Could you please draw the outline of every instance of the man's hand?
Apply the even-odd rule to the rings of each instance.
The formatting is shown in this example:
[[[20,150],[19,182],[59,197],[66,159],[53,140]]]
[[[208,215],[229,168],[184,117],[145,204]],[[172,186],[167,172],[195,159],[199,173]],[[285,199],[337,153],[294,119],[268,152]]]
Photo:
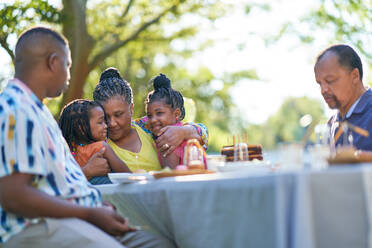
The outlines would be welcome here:
[[[117,210],[115,206],[110,202],[106,201],[102,201],[102,206],[113,210],[116,211]]]
[[[128,226],[128,220],[122,217],[112,209],[107,207],[102,207],[98,208],[93,208],[89,211],[87,221],[94,225],[98,227],[107,233],[114,236],[121,236],[125,234],[127,232],[136,231],[136,229]]]
[[[61,198],[49,195],[30,185],[32,182],[33,174],[13,173],[13,174],[0,178],[0,203],[3,209],[9,212],[28,218],[46,217],[53,218],[78,218],[88,222],[100,228],[104,231],[112,235],[121,235],[126,232],[135,231],[137,230],[128,226],[128,221],[123,218],[113,209],[113,204],[108,208],[108,203],[104,203],[104,207],[93,208],[80,206],[69,201]]]
[[[107,161],[103,156],[104,153],[106,149],[104,146],[101,150],[94,154],[84,166],[82,169],[85,176],[89,179],[95,176],[104,176],[108,174],[111,171]]]

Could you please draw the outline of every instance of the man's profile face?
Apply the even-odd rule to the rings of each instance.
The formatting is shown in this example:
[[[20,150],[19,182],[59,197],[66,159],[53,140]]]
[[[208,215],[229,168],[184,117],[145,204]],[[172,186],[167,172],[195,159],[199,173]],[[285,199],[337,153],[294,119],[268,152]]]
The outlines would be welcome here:
[[[51,96],[51,97],[55,97],[60,95],[62,93],[68,89],[68,88],[70,77],[71,56],[70,51],[68,46],[61,46],[61,48],[57,53],[57,69],[55,73],[55,77],[54,90]]]
[[[316,82],[319,84],[323,98],[331,109],[337,109],[344,108],[349,102],[352,96],[353,90],[352,80],[351,75],[351,70],[339,64],[338,59],[338,55],[332,52],[328,52],[319,60],[314,69],[315,73]]]

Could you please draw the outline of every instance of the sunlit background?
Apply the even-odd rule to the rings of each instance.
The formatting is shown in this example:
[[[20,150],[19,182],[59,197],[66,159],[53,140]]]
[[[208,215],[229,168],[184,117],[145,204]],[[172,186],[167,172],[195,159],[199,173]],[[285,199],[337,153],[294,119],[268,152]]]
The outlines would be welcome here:
[[[364,80],[365,84],[371,82],[370,73],[372,54],[371,45],[371,25],[372,1],[345,0],[313,1],[280,0],[254,1],[235,0],[231,1],[206,0],[202,1],[143,1],[101,1],[89,0],[86,6],[87,33],[97,41],[90,53],[91,59],[116,41],[126,39],[142,24],[173,5],[175,6],[131,41],[97,62],[86,78],[83,97],[90,98],[100,72],[109,66],[117,67],[125,78],[130,81],[135,93],[135,116],[145,115],[143,101],[150,88],[147,81],[160,72],[167,74],[172,80],[172,85],[182,93],[187,99],[188,120],[206,124],[209,129],[210,141],[209,152],[218,152],[223,145],[231,144],[233,135],[247,135],[249,143],[260,143],[268,150],[274,149],[279,143],[297,141],[302,139],[310,125],[300,125],[300,118],[309,114],[312,122],[325,122],[332,113],[323,102],[313,74],[313,66],[317,54],[331,44],[345,43],[353,46],[360,55],[364,64],[365,75]],[[13,73],[11,59],[3,44],[7,44],[13,51],[17,35],[26,28],[32,25],[41,23],[50,25],[62,32],[65,20],[61,14],[65,4],[73,1],[3,1],[0,6],[1,18],[0,80],[2,88]],[[57,117],[64,98],[47,100],[48,106]],[[313,135],[308,142],[315,141]],[[126,14],[127,4],[131,5]],[[39,17],[45,15],[42,22]],[[86,1],[75,1],[83,4]]]

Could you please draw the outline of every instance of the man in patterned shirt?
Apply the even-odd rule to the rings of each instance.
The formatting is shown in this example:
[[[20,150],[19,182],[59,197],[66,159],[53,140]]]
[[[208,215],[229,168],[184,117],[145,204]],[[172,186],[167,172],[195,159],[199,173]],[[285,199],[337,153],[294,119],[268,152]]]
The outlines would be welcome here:
[[[36,27],[25,31],[18,40],[15,51],[15,79],[11,80],[0,96],[0,247],[123,247],[117,240],[127,246],[156,247],[172,247],[171,242],[141,231],[136,231],[128,226],[128,221],[116,213],[112,205],[103,203],[97,190],[89,186],[83,173],[71,154],[58,126],[52,115],[42,101],[45,97],[55,97],[60,95],[68,85],[71,59],[68,43],[63,37],[51,29],[43,27]]]

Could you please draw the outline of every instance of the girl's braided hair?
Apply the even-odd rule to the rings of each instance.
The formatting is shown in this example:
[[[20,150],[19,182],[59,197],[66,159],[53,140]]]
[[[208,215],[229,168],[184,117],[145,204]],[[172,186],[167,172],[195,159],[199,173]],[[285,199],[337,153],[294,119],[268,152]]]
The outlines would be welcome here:
[[[145,102],[146,106],[151,103],[155,101],[162,100],[165,104],[170,105],[173,110],[179,108],[181,113],[181,115],[179,118],[180,121],[184,119],[185,115],[185,113],[184,102],[183,97],[179,91],[175,90],[171,87],[171,82],[169,78],[165,75],[161,73],[153,79],[152,78],[150,82],[152,82],[155,90],[149,93]]]
[[[70,150],[73,150],[75,145],[84,144],[88,144],[96,141],[92,136],[90,125],[90,110],[96,107],[102,107],[99,103],[94,101],[81,99],[78,99],[71,102],[64,107],[60,115],[59,120],[59,125],[61,129],[63,135],[65,139],[69,146]]]
[[[116,68],[110,67],[101,73],[100,80],[93,93],[93,99],[101,104],[107,101],[112,97],[117,95],[122,96],[129,105],[133,103],[133,96],[132,89],[129,83],[121,77],[119,72]]]

